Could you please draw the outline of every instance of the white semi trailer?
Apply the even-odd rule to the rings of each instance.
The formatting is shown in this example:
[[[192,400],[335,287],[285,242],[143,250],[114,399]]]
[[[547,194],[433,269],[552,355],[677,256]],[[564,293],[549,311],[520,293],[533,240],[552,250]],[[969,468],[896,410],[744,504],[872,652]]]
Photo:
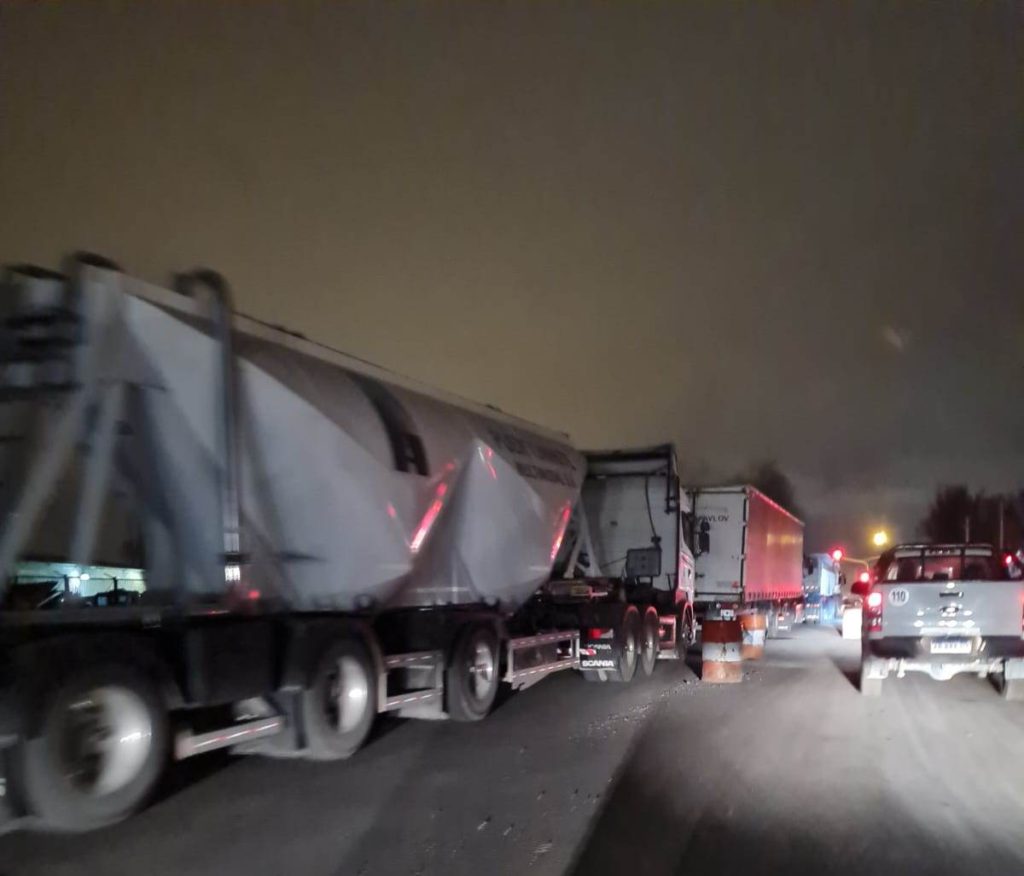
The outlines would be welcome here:
[[[582,669],[591,680],[629,680],[684,650],[693,632],[693,562],[686,537],[687,519],[671,447],[584,456],[561,434],[429,389],[280,329],[234,314],[222,278],[205,270],[178,277],[174,292],[128,277],[107,260],[79,255],[65,276],[36,268],[10,269],[2,287],[0,425],[0,757],[5,805],[57,829],[82,830],[117,821],[143,804],[167,762],[219,748],[330,759],[348,757],[364,742],[377,713],[478,721],[489,712],[501,681],[520,689],[560,669]]]
[[[732,618],[742,614],[756,613],[766,615],[767,635],[773,638],[780,630],[803,618],[803,522],[751,485],[697,488],[692,491],[697,547],[695,600],[699,618]]]

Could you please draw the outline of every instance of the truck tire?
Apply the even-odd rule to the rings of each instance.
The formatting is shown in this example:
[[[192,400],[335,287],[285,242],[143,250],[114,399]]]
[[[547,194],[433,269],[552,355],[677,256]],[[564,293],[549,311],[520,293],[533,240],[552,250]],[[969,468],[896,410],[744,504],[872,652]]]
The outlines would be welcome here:
[[[658,657],[660,646],[660,623],[658,613],[653,607],[649,607],[644,613],[641,628],[640,644],[638,658],[638,668],[643,677],[649,677],[653,674]]]
[[[676,652],[678,660],[685,660],[689,649],[695,640],[694,626],[692,614],[685,611],[680,614],[676,643]]]
[[[374,663],[365,645],[356,637],[334,640],[322,653],[309,676],[307,685],[300,697],[300,710],[306,738],[305,756],[313,760],[329,761],[347,758],[361,747],[372,728],[377,708],[377,678]]]
[[[616,631],[616,668],[606,672],[608,680],[627,683],[633,680],[637,670],[639,645],[642,629],[640,614],[635,606],[629,605],[626,610]]]
[[[96,664],[72,672],[50,689],[41,702],[37,723],[15,753],[14,783],[27,809],[39,817],[46,828],[72,832],[91,830],[121,821],[141,806],[153,790],[165,765],[169,745],[168,716],[155,684],[145,675],[130,667],[113,664]]]
[[[882,692],[883,679],[868,677],[868,664],[864,661],[862,661],[860,670],[859,689],[862,696],[869,697],[880,697]]]
[[[457,638],[445,675],[446,710],[452,720],[467,722],[482,720],[491,711],[499,685],[499,639],[493,627],[487,624],[470,624],[465,627]]]

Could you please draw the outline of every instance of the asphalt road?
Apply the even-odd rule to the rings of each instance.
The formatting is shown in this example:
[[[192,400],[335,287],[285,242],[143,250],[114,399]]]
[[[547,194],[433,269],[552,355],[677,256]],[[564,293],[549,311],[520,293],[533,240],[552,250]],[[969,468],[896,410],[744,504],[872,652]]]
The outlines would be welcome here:
[[[1024,870],[1024,704],[1005,703],[985,681],[966,677],[942,684],[914,676],[890,684],[880,700],[862,700],[852,683],[860,648],[826,629],[805,628],[769,645],[769,659],[749,667],[744,684],[716,687],[701,684],[685,664],[662,663],[651,680],[626,686],[594,686],[566,672],[509,699],[482,724],[391,722],[356,759],[338,764],[223,758],[173,773],[173,783],[150,809],[121,827],[76,837],[14,832],[0,838],[0,874],[176,874],[344,876],[351,874],[550,874],[673,873],[1018,874]]]

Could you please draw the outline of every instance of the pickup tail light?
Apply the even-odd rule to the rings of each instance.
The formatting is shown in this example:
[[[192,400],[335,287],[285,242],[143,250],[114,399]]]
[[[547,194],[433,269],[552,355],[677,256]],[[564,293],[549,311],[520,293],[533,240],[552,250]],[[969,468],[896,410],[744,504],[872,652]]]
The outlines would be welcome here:
[[[869,592],[865,601],[865,621],[868,632],[880,632],[882,628],[882,595],[878,590]]]

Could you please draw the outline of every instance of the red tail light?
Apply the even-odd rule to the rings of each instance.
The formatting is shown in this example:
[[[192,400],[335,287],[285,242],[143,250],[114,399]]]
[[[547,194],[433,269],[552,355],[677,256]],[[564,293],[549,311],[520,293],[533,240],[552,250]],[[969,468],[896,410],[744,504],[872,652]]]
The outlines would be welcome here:
[[[871,573],[866,570],[860,573],[858,577],[859,582],[865,584],[869,584],[871,581]]]
[[[872,591],[868,595],[865,601],[865,619],[868,632],[880,632],[882,628],[882,594],[878,591]]]

